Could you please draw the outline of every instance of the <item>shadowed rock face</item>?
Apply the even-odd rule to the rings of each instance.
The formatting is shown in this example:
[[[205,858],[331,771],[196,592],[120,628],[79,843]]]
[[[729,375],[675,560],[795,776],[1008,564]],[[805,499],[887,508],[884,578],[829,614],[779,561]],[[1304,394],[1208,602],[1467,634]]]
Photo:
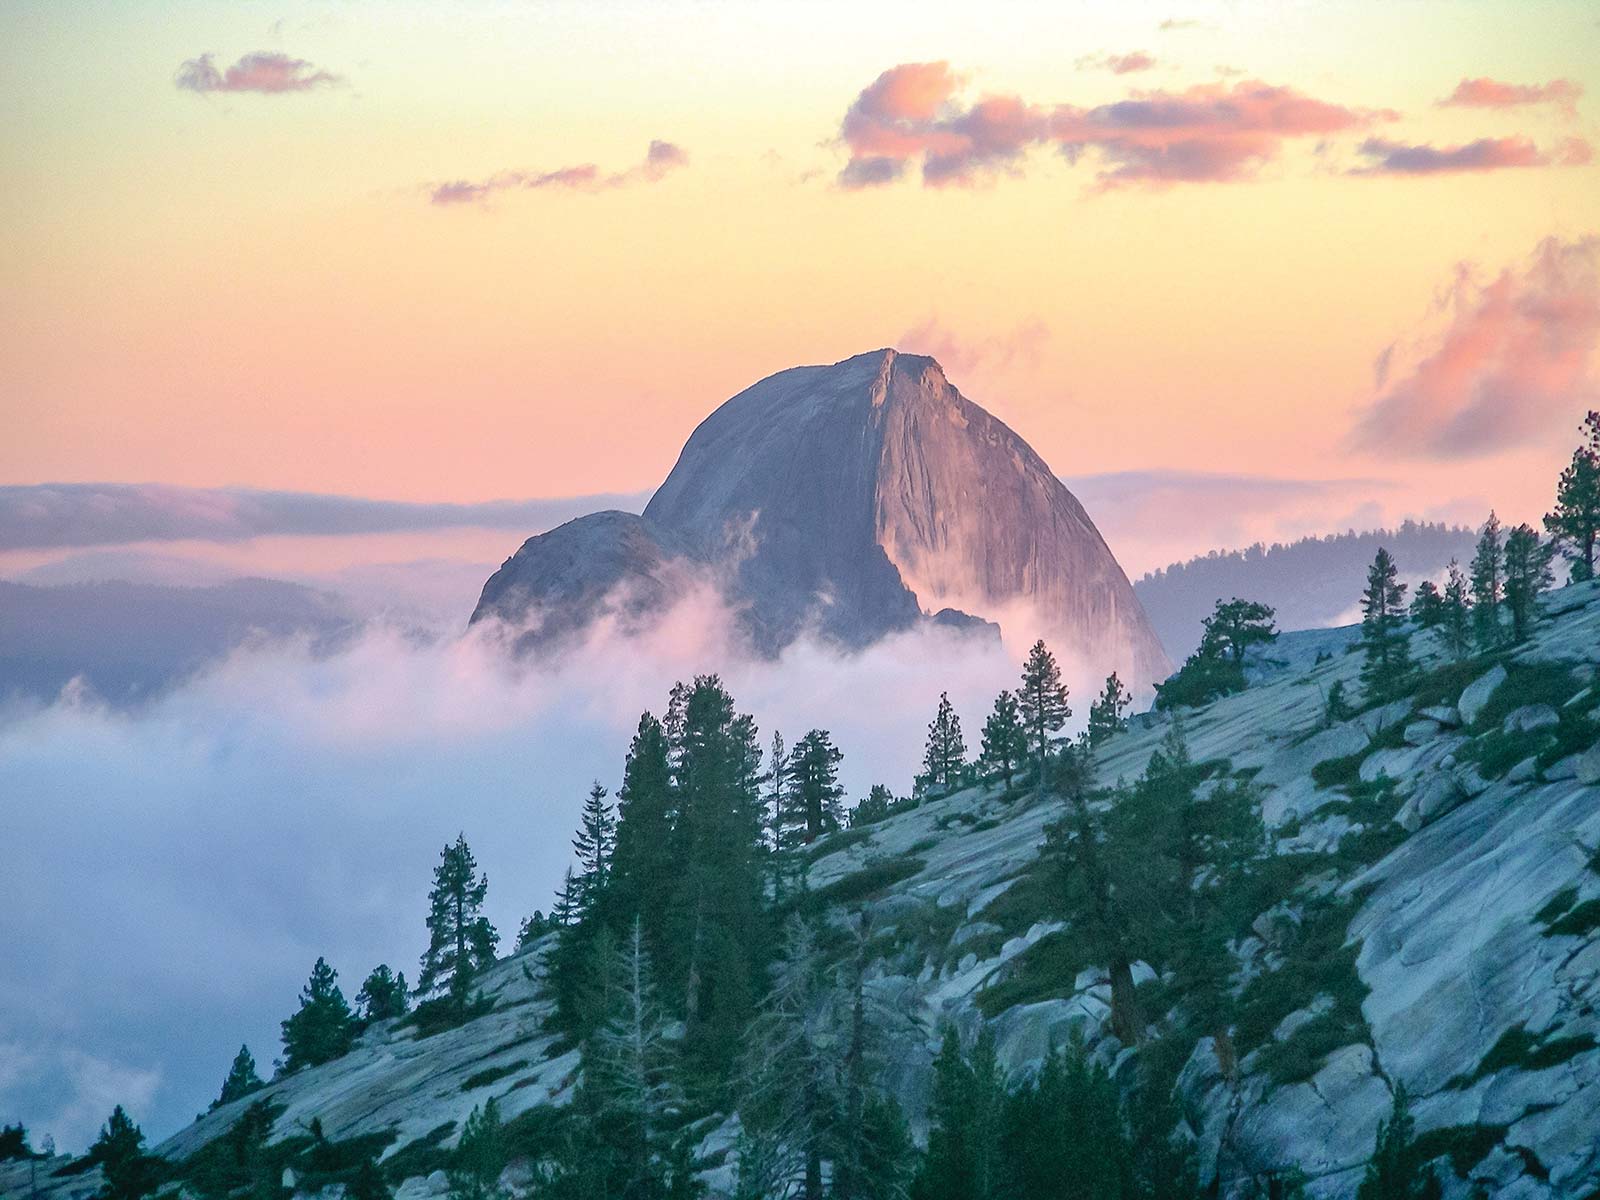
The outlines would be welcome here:
[[[1045,637],[1071,659],[1104,672],[1114,668],[1137,687],[1164,677],[1170,666],[1122,571],[1082,507],[1020,436],[955,390],[933,359],[881,350],[828,366],[794,368],[769,377],[724,403],[693,432],[673,470],[628,534],[659,556],[686,555],[717,570],[757,649],[774,653],[808,629],[847,647],[859,647],[946,610],[945,623],[967,614],[998,623],[1009,638]],[[515,621],[524,610],[510,600],[590,595],[594,584],[636,576],[632,554],[596,573],[580,561],[563,568],[538,544],[563,534],[558,530],[531,540],[490,582],[474,620],[490,612]],[[577,571],[585,582],[529,579],[534,568]]]
[[[682,597],[699,565],[683,541],[632,513],[605,511],[577,518],[529,540],[487,581],[471,621],[494,618],[525,627],[516,639],[516,647],[525,651],[554,646],[604,616],[614,616],[625,630],[638,627]]]

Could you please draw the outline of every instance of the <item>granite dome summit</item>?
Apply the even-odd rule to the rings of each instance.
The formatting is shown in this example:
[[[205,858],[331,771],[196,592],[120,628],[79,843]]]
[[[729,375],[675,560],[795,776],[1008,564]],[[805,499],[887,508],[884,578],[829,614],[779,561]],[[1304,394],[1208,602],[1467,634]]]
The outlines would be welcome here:
[[[1086,668],[1117,671],[1140,688],[1164,677],[1170,664],[1125,575],[1080,503],[1018,434],[956,390],[934,359],[883,349],[827,366],[796,367],[765,378],[722,404],[696,428],[642,516],[597,512],[530,539],[486,583],[472,621],[495,617],[527,630],[518,641],[525,649],[571,631],[605,610],[641,622],[679,596],[692,580],[709,574],[728,597],[753,648],[773,654],[807,631],[851,649],[925,621],[1000,627],[1009,640],[1042,636]]]

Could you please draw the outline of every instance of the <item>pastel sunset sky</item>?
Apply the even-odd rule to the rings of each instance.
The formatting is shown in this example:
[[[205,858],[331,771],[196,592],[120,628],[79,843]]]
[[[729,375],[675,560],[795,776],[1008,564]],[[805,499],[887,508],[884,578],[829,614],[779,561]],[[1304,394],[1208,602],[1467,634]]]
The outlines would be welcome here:
[[[0,198],[0,483],[126,481],[299,490],[427,502],[643,492],[661,480],[693,425],[723,399],[772,371],[888,345],[937,355],[958,387],[1022,432],[1064,478],[1175,470],[1338,485],[1298,522],[1306,533],[1411,514],[1476,521],[1491,502],[1515,519],[1536,518],[1596,391],[1600,209],[1600,10],[1580,0],[1446,3],[917,4],[351,0],[116,4],[20,0],[0,12],[0,102],[7,116]]]

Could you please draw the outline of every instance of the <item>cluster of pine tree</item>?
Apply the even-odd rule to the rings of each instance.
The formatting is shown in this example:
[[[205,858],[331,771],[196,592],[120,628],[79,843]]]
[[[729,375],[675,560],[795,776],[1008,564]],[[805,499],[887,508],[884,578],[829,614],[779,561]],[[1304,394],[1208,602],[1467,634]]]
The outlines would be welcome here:
[[[1157,686],[1156,708],[1165,710],[1203,705],[1222,696],[1241,691],[1246,687],[1245,656],[1252,646],[1271,644],[1277,637],[1274,609],[1259,602],[1234,598],[1226,601],[1219,599],[1212,614],[1204,620],[1200,646],[1169,679]]]

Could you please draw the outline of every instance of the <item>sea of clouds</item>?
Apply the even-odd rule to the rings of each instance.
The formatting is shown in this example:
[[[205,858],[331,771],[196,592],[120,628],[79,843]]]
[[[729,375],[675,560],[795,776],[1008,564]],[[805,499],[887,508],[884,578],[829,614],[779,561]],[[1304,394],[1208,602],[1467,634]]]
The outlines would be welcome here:
[[[790,743],[813,727],[829,728],[845,754],[841,775],[852,803],[876,781],[907,792],[940,691],[950,692],[973,750],[995,692],[1014,684],[1021,654],[992,640],[935,629],[899,635],[851,657],[803,639],[777,660],[751,660],[726,644],[727,615],[709,591],[698,591],[644,635],[601,623],[581,648],[541,665],[513,664],[494,629],[428,637],[375,625],[337,654],[318,656],[305,641],[255,642],[137,711],[113,710],[71,687],[56,702],[0,715],[0,1119],[25,1121],[37,1142],[48,1133],[64,1149],[82,1150],[115,1104],[123,1103],[154,1139],[173,1132],[210,1103],[240,1042],[248,1043],[265,1073],[280,1050],[278,1022],[290,1013],[315,957],[326,955],[350,998],[379,961],[415,977],[431,870],[445,842],[464,832],[489,880],[487,909],[508,950],[522,917],[545,907],[570,858],[569,837],[591,780],[614,790],[640,713],[661,710],[673,681],[716,670],[761,728],[764,746],[778,729]],[[1098,683],[1068,671],[1080,712]]]

